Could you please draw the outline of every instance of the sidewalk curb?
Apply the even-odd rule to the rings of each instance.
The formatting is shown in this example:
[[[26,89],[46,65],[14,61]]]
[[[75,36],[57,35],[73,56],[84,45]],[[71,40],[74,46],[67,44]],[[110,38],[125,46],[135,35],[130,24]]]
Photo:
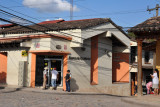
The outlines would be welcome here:
[[[120,97],[124,97],[122,96],[113,95],[104,93],[88,92],[67,92],[60,90],[53,90],[47,89],[49,90],[43,90],[39,88],[38,89],[25,87],[10,87],[6,86],[3,91],[2,89],[2,92],[6,93],[20,91],[30,92],[39,93],[53,94],[68,95],[104,95],[111,96]]]
[[[122,98],[121,101],[132,104],[141,105],[141,106],[152,107],[152,106],[156,107],[160,107],[160,105],[148,102],[144,102],[144,100],[142,103],[142,100],[136,101],[135,98],[130,98],[132,97],[128,98]]]

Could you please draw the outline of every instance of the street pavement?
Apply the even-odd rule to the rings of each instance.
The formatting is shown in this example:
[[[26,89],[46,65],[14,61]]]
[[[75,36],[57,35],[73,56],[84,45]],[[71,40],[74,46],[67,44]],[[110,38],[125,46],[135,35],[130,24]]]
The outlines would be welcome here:
[[[127,103],[140,105],[144,106],[155,107],[160,107],[160,95],[145,95],[138,97],[139,96],[135,97],[131,96],[133,97],[124,98],[121,100]]]
[[[128,97],[114,96],[103,94],[93,93],[89,93],[65,92],[61,90],[53,90],[47,89],[49,90],[43,90],[39,88],[22,88],[4,87],[0,87],[0,107],[147,107],[146,105],[136,104],[128,102],[125,100],[122,99],[128,99]]]

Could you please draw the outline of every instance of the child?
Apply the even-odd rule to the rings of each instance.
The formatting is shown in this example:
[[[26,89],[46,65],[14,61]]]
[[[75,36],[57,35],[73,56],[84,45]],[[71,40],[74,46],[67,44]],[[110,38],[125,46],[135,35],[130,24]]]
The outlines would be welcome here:
[[[151,92],[152,82],[151,81],[147,83],[146,86],[147,90],[147,94],[150,94]]]

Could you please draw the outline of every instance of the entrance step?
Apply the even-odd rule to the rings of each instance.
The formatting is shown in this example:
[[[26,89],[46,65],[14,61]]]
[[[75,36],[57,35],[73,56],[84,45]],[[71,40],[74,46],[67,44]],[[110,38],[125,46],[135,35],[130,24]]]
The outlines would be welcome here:
[[[63,91],[63,87],[57,87],[56,90],[59,91]],[[47,90],[55,90],[51,87],[47,87],[46,91]],[[41,86],[36,86],[35,88],[40,89],[44,88]]]

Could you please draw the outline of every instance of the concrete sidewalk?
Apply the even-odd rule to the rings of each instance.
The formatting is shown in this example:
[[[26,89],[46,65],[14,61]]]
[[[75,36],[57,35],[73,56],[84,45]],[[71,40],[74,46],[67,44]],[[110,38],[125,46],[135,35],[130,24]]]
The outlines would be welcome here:
[[[42,90],[42,87],[31,88],[29,87],[22,87],[14,86],[4,85],[0,85],[0,92],[7,93],[19,91],[25,91],[39,93],[48,93],[61,94],[61,95],[65,94],[69,94],[82,95],[82,94],[85,95],[106,95],[104,93],[100,93],[90,92],[67,92],[62,90],[64,89],[60,88],[57,88],[57,90],[48,89],[44,90]],[[116,96],[114,95],[109,95],[112,96]]]
[[[143,95],[145,96],[137,97],[139,96],[135,97],[136,96],[132,97],[134,96],[130,97],[122,98],[122,101],[128,103],[136,105],[140,105],[148,107],[150,106],[151,107],[160,107],[160,95]]]

